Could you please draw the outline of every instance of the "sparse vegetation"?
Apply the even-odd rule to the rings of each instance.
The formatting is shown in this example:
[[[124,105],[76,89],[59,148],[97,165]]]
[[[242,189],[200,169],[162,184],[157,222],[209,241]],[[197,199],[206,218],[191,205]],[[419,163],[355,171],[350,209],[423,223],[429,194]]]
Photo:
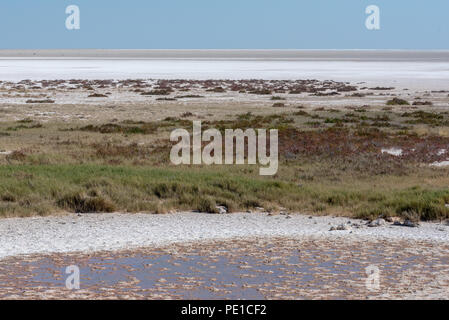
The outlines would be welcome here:
[[[426,101],[411,95],[412,106],[405,100],[393,97],[393,93],[358,91],[356,87],[334,81],[192,80],[159,80],[150,84],[142,80],[98,81],[71,80],[65,90],[83,89],[83,97],[99,94],[106,96],[116,87],[132,95],[156,96],[143,99],[144,103],[126,113],[128,106],[102,99],[101,108],[81,109],[79,117],[52,120],[53,113],[39,115],[36,109],[43,107],[44,111],[59,112],[59,106],[27,106],[20,117],[11,118],[9,108],[1,109],[0,138],[0,216],[44,215],[63,211],[78,212],[110,212],[115,211],[165,213],[173,209],[215,212],[217,206],[223,206],[232,212],[262,207],[268,210],[285,210],[310,214],[330,214],[368,218],[395,216],[428,220],[449,219],[449,181],[448,168],[429,167],[431,163],[447,160],[448,154],[440,151],[449,147],[449,112],[440,109],[440,101],[427,96]],[[191,130],[193,120],[202,120],[202,129],[215,128],[221,130],[255,128],[279,129],[279,172],[273,177],[259,177],[258,166],[172,166],[169,160],[171,130],[178,128]],[[230,109],[220,98],[220,110],[204,106],[201,92],[227,92],[268,96],[254,97],[261,105]],[[357,105],[358,99],[344,99],[348,105],[325,104],[326,98],[307,97],[338,95],[342,92],[365,101]],[[391,97],[386,106],[370,104],[364,97],[369,94],[381,97]],[[64,81],[41,81],[35,90],[61,87]],[[393,155],[380,150],[396,148],[403,152],[399,155]],[[48,95],[31,94],[26,97],[44,101]],[[134,115],[140,109],[155,116],[150,118]],[[288,95],[288,109],[283,94],[305,94],[301,97]],[[394,88],[375,87],[368,90],[382,91]],[[446,99],[446,93],[431,93],[442,99]],[[163,103],[177,99],[192,99],[171,103]],[[95,110],[95,117],[89,118],[89,110]],[[108,117],[97,116],[104,109]],[[175,108],[182,104],[192,109]],[[307,99],[320,102],[311,105]]]
[[[31,104],[44,104],[46,103],[51,104],[55,102],[55,101],[50,99],[46,99],[38,100],[28,99],[26,102],[26,103]]]
[[[90,98],[104,98],[108,97],[107,95],[98,93],[94,93],[87,96]]]
[[[172,91],[169,89],[154,89],[156,90],[146,91],[141,93],[141,95],[169,95]]]
[[[409,105],[409,101],[408,103],[406,100],[395,97],[396,98],[394,98],[390,100],[388,100],[386,104],[389,105]]]
[[[416,101],[412,103],[414,104],[412,105],[417,106],[422,106],[424,105],[431,106],[434,104],[430,101]]]

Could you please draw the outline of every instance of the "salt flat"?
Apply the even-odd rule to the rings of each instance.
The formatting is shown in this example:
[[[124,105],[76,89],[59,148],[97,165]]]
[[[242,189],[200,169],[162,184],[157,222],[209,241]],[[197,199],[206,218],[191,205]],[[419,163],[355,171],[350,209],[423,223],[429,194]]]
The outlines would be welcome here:
[[[293,51],[285,50],[247,51],[243,50],[227,51],[175,51],[70,51],[66,52],[46,51],[35,54],[30,52],[26,55],[13,51],[0,51],[0,80],[17,81],[25,79],[37,80],[44,79],[162,79],[252,79],[308,79],[350,81],[362,81],[372,84],[390,85],[411,88],[422,88],[440,90],[449,88],[449,53],[444,51],[440,52],[374,51]]]
[[[391,225],[375,228],[362,227],[344,231],[329,231],[332,226],[343,224],[361,225],[360,220],[336,217],[309,217],[305,215],[270,215],[262,213],[240,213],[220,215],[187,212],[163,215],[141,214],[69,214],[62,216],[0,219],[0,258],[25,254],[68,252],[89,252],[107,250],[117,250],[156,246],[193,241],[203,241],[258,237],[288,237],[299,238],[304,237],[321,239],[370,240],[389,239],[393,240],[428,241],[442,243],[449,243],[449,226],[438,223],[423,223],[418,229]]]

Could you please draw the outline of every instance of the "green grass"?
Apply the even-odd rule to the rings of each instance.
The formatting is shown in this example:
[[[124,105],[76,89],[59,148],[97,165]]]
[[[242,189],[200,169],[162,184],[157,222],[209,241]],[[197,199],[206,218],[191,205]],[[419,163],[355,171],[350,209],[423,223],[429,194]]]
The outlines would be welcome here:
[[[325,202],[327,207],[340,207],[343,209],[350,210],[354,216],[359,218],[374,219],[380,217],[386,217],[397,216],[410,219],[428,221],[441,219],[445,219],[449,217],[449,210],[445,205],[449,200],[449,189],[440,188],[424,188],[417,186],[408,188],[387,190],[382,191],[381,189],[373,190],[349,190],[335,189],[326,191],[316,195],[321,201],[321,203]]]
[[[7,216],[45,215],[61,211],[84,212],[110,212],[114,211],[163,213],[173,209],[196,210],[204,212],[215,212],[215,205],[224,205],[232,212],[261,206],[269,210],[277,210],[281,207],[298,212],[313,214],[325,214],[329,213],[364,218],[371,218],[393,216],[412,217],[423,220],[445,219],[449,217],[449,209],[445,205],[449,200],[449,188],[440,187],[395,185],[388,181],[389,188],[382,185],[374,187],[371,181],[353,183],[342,183],[333,185],[325,182],[313,182],[301,185],[279,179],[258,177],[257,171],[245,166],[229,171],[220,167],[163,168],[97,165],[2,165],[0,169],[0,215]]]
[[[274,201],[278,193],[291,194],[294,190],[294,185],[260,178],[250,178],[203,169],[167,169],[140,167],[127,167],[100,165],[13,165],[9,166],[0,166],[0,195],[5,201],[0,201],[0,215],[18,215],[45,214],[65,210],[83,212],[138,211],[163,212],[173,208],[178,208],[208,211],[215,208],[214,204],[222,204],[236,210],[247,208],[248,203],[263,205],[263,201]]]

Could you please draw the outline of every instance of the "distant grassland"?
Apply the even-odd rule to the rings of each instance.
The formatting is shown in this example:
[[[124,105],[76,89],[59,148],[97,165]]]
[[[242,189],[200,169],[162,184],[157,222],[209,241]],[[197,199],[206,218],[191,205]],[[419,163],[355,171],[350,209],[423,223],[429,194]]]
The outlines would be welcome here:
[[[320,215],[331,214],[372,219],[379,217],[398,216],[419,220],[449,219],[449,170],[445,168],[430,168],[429,163],[446,159],[437,152],[449,145],[448,114],[425,111],[395,112],[387,109],[372,111],[361,108],[341,111],[320,109],[306,111],[299,108],[293,112],[264,115],[242,114],[236,117],[217,121],[203,121],[203,128],[278,128],[280,135],[280,159],[279,172],[273,177],[261,177],[257,166],[240,165],[208,166],[172,166],[168,159],[171,144],[168,140],[170,131],[175,128],[191,128],[192,115],[168,118],[157,122],[128,121],[109,123],[40,123],[27,119],[15,122],[0,123],[1,148],[12,151],[0,157],[0,215],[4,217],[42,215],[64,212],[140,212],[165,213],[174,210],[195,210],[215,213],[217,205],[225,206],[230,212],[249,210],[259,207],[269,211],[287,211]],[[381,153],[381,148],[398,147],[404,150],[400,157]]]

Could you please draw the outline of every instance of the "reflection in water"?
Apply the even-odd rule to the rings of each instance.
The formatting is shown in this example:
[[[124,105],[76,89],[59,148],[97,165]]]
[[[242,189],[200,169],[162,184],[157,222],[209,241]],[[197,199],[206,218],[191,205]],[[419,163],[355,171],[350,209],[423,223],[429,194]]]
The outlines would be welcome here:
[[[431,280],[435,271],[446,266],[448,261],[445,255],[423,255],[418,251],[403,250],[407,243],[383,244],[375,243],[359,245],[319,240],[270,239],[266,240],[227,241],[204,244],[185,244],[156,249],[145,249],[116,253],[77,254],[65,255],[61,254],[14,259],[0,263],[4,280],[0,292],[0,297],[7,297],[19,290],[40,292],[43,297],[64,296],[68,291],[65,287],[65,268],[69,265],[76,265],[80,268],[82,292],[90,298],[127,298],[237,299],[324,298],[348,298],[365,297],[372,294],[365,289],[365,268],[369,265],[377,265],[382,272],[381,283],[384,289],[379,294],[391,291],[395,284],[410,286],[417,283],[413,272],[419,272],[419,278]],[[412,276],[414,283],[409,279],[404,279],[405,274]],[[52,294],[47,293],[50,287]]]

